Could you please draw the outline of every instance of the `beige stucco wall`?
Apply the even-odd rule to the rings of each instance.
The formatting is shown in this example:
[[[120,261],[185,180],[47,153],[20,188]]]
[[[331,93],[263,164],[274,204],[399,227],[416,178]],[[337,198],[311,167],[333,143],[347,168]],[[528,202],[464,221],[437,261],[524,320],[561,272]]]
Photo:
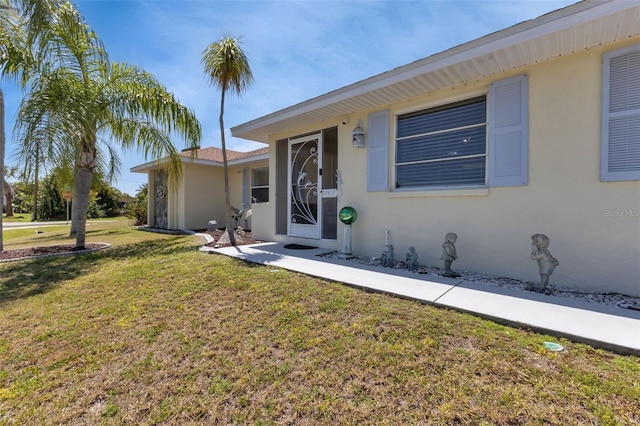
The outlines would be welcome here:
[[[351,133],[358,118],[362,119],[366,131],[368,110],[352,115],[347,126],[341,124],[343,117],[308,128],[293,129],[285,134],[273,135],[271,139],[271,199],[275,201],[275,140],[337,125],[339,129],[339,164],[344,184],[339,206],[351,205],[358,210],[358,220],[353,226],[353,252],[360,255],[377,256],[384,248],[384,229],[390,229],[397,260],[403,259],[409,245],[415,246],[421,265],[443,265],[440,259],[445,233],[454,232],[460,236],[456,245],[459,257],[454,268],[532,281],[539,281],[537,263],[530,259],[530,235],[542,232],[552,239],[548,250],[561,262],[551,277],[551,283],[592,290],[613,291],[640,296],[640,181],[600,182],[602,55],[604,51],[640,42],[640,36],[631,41],[579,53],[412,99],[391,106],[391,136],[395,133],[395,114],[427,108],[486,93],[491,82],[526,72],[529,76],[529,184],[522,187],[490,188],[468,191],[366,192],[366,149],[351,148]],[[321,241],[317,245],[338,249],[342,246],[342,228],[339,223],[338,241]],[[394,143],[391,137],[390,164],[390,181],[394,182],[393,173]],[[276,240],[287,239],[273,234],[273,224],[270,237]]]
[[[206,229],[210,220],[216,220],[220,228],[226,225],[224,181],[223,168],[218,166],[185,163],[183,169],[183,177],[175,190],[169,194],[169,224],[172,229]],[[242,207],[243,177],[243,170],[268,165],[268,160],[242,164],[229,167],[229,180],[231,204],[238,209]]]
[[[275,212],[272,207],[275,203],[258,203],[252,205],[252,226],[251,230],[252,236],[255,240],[270,241],[275,241],[274,229],[275,219]]]
[[[269,164],[268,159],[247,164],[242,164],[229,167],[230,196],[231,204],[234,207],[239,209],[242,208],[243,200],[243,182],[244,170],[248,169],[248,176],[247,174],[249,189],[248,187],[249,195],[251,191],[252,179],[251,169],[267,166]],[[249,199],[245,214],[238,226],[242,227],[246,229],[251,229],[253,234],[253,207],[260,204],[253,204]]]
[[[184,164],[184,176],[182,181],[184,188],[182,192],[184,195],[184,200],[180,200],[180,207],[183,212],[184,219],[179,229],[206,229],[207,225],[210,220],[216,220],[221,227],[225,225],[224,191],[223,180],[223,169],[220,167],[215,167],[197,164]]]

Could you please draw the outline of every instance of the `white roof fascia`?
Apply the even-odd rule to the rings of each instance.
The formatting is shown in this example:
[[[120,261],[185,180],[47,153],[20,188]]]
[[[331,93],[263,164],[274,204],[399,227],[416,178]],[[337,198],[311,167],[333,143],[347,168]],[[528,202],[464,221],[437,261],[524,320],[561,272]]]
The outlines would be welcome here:
[[[162,159],[150,161],[130,168],[130,172],[137,173],[146,173],[151,170],[157,169],[167,162],[167,158],[162,158]]]
[[[265,153],[267,154],[255,155],[257,156],[244,157],[239,159],[228,161],[228,166],[233,166],[256,162],[263,160],[268,160],[269,158],[269,153]],[[222,162],[218,164],[222,165]]]
[[[167,158],[164,158],[148,162],[132,167],[129,171],[136,173],[147,173],[148,171],[158,169],[168,162]],[[181,156],[181,162],[184,164],[189,164],[206,165],[216,167],[223,167],[223,163],[213,160],[202,159],[195,157],[185,156]],[[269,159],[269,153],[259,155],[247,157],[244,157],[239,159],[228,161],[228,166],[233,166],[255,162]]]

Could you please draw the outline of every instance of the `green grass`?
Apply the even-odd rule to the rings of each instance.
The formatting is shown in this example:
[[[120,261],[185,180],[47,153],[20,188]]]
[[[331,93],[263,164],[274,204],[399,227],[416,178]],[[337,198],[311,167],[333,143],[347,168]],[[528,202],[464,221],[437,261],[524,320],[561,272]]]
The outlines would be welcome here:
[[[15,212],[13,216],[8,217],[3,212],[3,222],[30,222],[31,220],[31,214],[29,213],[16,213]]]
[[[68,237],[70,225],[38,226],[31,227],[29,218],[29,220],[17,220],[9,222],[26,222],[25,225],[29,225],[30,227],[17,229],[9,228],[3,229],[3,245],[5,250],[10,250],[14,248],[60,244],[73,244],[76,239]],[[87,232],[89,236],[93,231],[94,227],[99,226],[101,231],[105,228],[120,228],[124,226],[128,223],[128,219],[124,217],[116,217],[118,218],[98,219],[89,219],[87,222]]]
[[[162,235],[136,231],[122,222],[96,224],[88,231],[87,242],[111,242],[112,248],[87,255],[44,259],[0,264],[0,424],[301,424],[637,424],[640,420],[640,359],[630,356],[622,356],[572,342],[501,325],[471,316],[385,295],[369,293],[292,272],[248,264],[227,257],[198,252],[200,238]],[[9,240],[15,248],[41,243],[42,233]],[[553,338],[567,349],[559,353],[546,351],[543,342]],[[51,232],[47,243],[69,242],[63,230]]]

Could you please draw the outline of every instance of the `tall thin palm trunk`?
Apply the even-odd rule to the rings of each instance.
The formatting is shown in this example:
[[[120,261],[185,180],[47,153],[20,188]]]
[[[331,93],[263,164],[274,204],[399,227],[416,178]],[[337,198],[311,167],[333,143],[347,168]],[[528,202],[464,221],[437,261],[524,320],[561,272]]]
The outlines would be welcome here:
[[[223,170],[224,178],[225,196],[226,230],[231,244],[235,246],[236,245],[234,229],[232,223],[232,217],[230,197],[230,193],[228,171],[228,167],[225,136],[224,131],[224,123],[223,119],[224,111],[225,89],[222,89],[220,112],[219,121],[221,136],[221,140],[223,159]]]
[[[5,145],[5,125],[4,114],[5,116],[4,98],[2,89],[0,87],[0,181],[4,182],[4,167]],[[3,251],[2,224],[2,209],[0,204],[0,252]],[[2,185],[0,185],[0,200],[4,200],[4,189]]]
[[[3,185],[4,189],[4,197],[6,208],[6,215],[7,217],[11,217],[15,214],[13,213],[12,196],[12,191],[10,186],[7,181],[3,179],[4,183]]]
[[[34,182],[33,193],[33,205],[32,216],[31,221],[37,221],[38,217],[38,202],[39,180],[39,153],[40,147],[38,144],[36,147],[35,170]]]

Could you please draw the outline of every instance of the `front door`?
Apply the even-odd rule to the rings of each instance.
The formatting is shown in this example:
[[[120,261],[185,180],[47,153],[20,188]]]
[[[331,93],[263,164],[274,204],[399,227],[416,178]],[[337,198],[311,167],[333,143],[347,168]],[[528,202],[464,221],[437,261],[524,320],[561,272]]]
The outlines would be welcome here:
[[[320,220],[321,202],[320,191],[322,187],[321,164],[322,141],[321,133],[289,140],[289,149],[288,196],[289,201],[288,208],[288,221],[289,235],[293,236],[319,239],[321,227]]]

